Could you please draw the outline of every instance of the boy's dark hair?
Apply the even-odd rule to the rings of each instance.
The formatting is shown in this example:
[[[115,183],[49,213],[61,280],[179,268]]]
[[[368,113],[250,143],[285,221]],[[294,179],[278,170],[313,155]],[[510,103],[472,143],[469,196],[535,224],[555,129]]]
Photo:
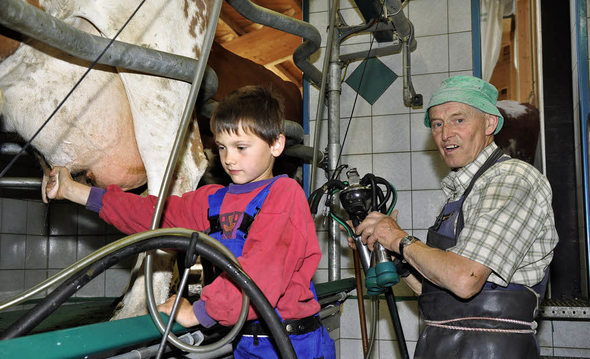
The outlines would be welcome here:
[[[210,124],[211,131],[214,135],[221,132],[237,134],[240,128],[247,132],[251,132],[263,140],[271,146],[285,130],[284,125],[285,117],[282,99],[273,94],[269,89],[261,86],[244,86],[232,92],[223,99],[218,105],[211,119]]]

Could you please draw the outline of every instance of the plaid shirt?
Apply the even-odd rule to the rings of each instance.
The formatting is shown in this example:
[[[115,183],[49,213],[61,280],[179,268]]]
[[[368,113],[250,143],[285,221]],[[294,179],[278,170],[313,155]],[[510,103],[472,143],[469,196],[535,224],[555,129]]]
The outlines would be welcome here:
[[[531,286],[540,282],[553,257],[553,250],[558,240],[551,203],[552,199],[552,192],[547,178],[532,166],[515,158],[494,164],[476,182],[471,192],[463,204],[465,224],[457,239],[457,244],[448,250],[489,267],[492,271],[488,281],[504,286],[513,283]],[[458,170],[450,172],[442,181],[442,188],[449,201],[455,201],[461,197],[476,172],[497,147],[494,142],[483,150],[473,162]]]

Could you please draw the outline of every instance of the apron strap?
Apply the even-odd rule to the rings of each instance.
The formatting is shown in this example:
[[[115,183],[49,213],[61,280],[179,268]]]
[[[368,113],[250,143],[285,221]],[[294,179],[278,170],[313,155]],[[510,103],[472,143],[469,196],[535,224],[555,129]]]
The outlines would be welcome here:
[[[469,185],[465,191],[462,197],[464,200],[469,195],[477,179],[488,169],[496,163],[498,159],[504,155],[502,149],[498,147],[479,169],[474,176]],[[462,209],[462,204],[460,210],[455,233],[456,237],[464,227],[464,217]]]

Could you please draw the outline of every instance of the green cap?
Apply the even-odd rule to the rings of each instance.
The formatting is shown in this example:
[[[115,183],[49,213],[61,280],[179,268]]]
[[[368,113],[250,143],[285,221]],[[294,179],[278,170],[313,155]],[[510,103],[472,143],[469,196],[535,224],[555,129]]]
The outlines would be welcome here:
[[[429,108],[448,102],[456,102],[463,103],[478,109],[486,113],[498,116],[498,124],[494,134],[498,133],[502,127],[504,120],[496,105],[498,94],[497,89],[489,83],[476,77],[460,75],[449,78],[443,81],[439,89],[432,95],[425,113],[424,123],[426,127],[430,127]]]

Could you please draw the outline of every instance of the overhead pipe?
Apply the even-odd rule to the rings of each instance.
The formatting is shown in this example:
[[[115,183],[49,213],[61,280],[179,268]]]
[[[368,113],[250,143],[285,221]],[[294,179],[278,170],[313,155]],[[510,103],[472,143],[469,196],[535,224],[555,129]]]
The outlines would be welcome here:
[[[403,95],[404,105],[408,107],[418,107],[422,106],[423,99],[421,94],[416,94],[411,79],[411,66],[410,55],[412,43],[414,40],[414,28],[403,12],[402,5],[400,0],[385,0],[385,5],[388,12],[387,16],[390,18],[402,42],[403,76],[404,81],[403,86]]]
[[[252,21],[278,30],[302,37],[305,41],[295,51],[293,55],[293,60],[296,66],[302,70],[304,78],[311,82],[314,86],[319,87],[322,79],[322,72],[309,62],[309,57],[319,49],[321,45],[321,35],[315,27],[305,22],[279,13],[257,5],[248,0],[226,0],[239,14]]]
[[[404,45],[400,37],[391,45],[374,48],[372,48],[368,51],[361,51],[343,54],[340,55],[340,60],[346,63],[354,61],[358,61],[367,58],[397,54],[401,52]],[[393,23],[386,23],[378,22],[371,25],[367,25],[351,26],[340,30],[340,34],[339,41],[343,41],[350,36],[360,32],[372,32],[381,31],[389,29],[395,29]],[[417,48],[417,43],[414,37],[412,36],[408,43],[412,52]]]
[[[101,52],[107,47],[111,40],[81,31],[21,0],[2,0],[2,6],[0,6],[0,24],[8,28],[46,44],[78,58],[88,61],[95,61]],[[99,64],[114,66],[147,74],[170,78],[190,83],[195,77],[195,70],[199,61],[192,58],[160,51],[118,41],[114,41],[99,60]],[[203,80],[202,100],[212,98],[217,91],[218,81],[217,76],[211,68],[207,67]]]
[[[423,98],[421,94],[416,94],[411,79],[411,64],[410,47],[410,43],[413,38],[413,25],[411,25],[412,31],[410,37],[406,37],[402,39],[403,45],[402,47],[403,51],[403,97],[404,105],[408,107],[421,107],[423,103]]]
[[[409,21],[403,12],[402,5],[400,0],[385,0],[385,4],[387,11],[387,17],[391,19],[396,31],[400,36],[400,38],[409,37],[411,33],[411,25]]]

